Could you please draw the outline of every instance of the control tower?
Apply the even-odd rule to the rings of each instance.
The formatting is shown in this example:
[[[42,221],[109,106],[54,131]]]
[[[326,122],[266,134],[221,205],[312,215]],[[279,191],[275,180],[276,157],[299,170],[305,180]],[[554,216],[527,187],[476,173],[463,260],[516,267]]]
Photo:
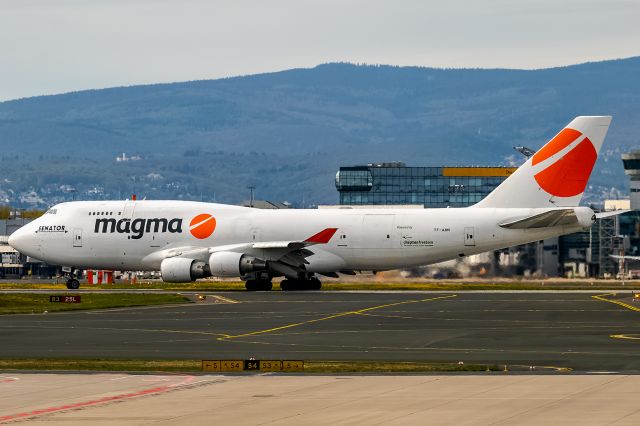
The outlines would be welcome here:
[[[628,175],[630,179],[630,208],[636,210],[640,209],[640,150],[637,150],[622,154],[622,159],[626,175]]]

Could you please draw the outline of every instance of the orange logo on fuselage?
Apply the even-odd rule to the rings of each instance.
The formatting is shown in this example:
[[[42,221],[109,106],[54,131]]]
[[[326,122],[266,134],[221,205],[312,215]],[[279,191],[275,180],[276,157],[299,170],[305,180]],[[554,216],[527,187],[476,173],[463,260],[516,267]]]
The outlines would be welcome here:
[[[535,179],[542,189],[552,195],[560,197],[569,197],[578,195],[584,192],[592,170],[597,159],[597,153],[591,141],[586,137],[562,157],[535,175]],[[566,127],[555,137],[534,155],[532,159],[532,166],[540,163],[561,151],[582,136],[581,132]]]
[[[216,227],[216,219],[212,215],[208,214],[199,214],[191,220],[189,227],[190,233],[195,237],[199,239],[203,239],[207,238],[212,235]]]

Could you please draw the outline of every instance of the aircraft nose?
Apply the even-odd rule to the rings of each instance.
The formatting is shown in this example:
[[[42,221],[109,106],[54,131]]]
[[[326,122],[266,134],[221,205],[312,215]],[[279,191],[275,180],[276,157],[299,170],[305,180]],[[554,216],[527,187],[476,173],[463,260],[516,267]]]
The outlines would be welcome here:
[[[20,231],[18,230],[11,234],[8,239],[8,244],[15,249],[19,251],[20,251],[19,245],[20,247],[20,241],[21,239],[19,235],[18,235]]]
[[[34,249],[34,239],[31,233],[27,231],[26,226],[24,226],[13,233],[9,236],[8,240],[8,244],[16,250],[21,253],[26,254],[30,254]]]

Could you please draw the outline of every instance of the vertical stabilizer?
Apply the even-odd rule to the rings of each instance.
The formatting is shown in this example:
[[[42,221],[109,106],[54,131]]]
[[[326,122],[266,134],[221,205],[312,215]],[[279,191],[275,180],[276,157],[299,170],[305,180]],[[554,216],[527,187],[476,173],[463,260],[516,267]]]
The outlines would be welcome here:
[[[611,121],[611,116],[579,116],[572,121],[484,199],[473,207],[511,207],[520,208],[571,207],[578,206],[606,135]]]

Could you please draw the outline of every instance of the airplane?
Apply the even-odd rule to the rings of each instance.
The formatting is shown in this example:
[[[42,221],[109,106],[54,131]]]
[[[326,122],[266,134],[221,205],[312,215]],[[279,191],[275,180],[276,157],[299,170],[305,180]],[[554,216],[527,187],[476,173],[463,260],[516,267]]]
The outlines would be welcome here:
[[[82,201],[61,203],[49,209],[43,216],[19,229],[9,237],[9,244],[20,252],[48,263],[86,269],[135,270],[160,270],[164,282],[188,282],[207,277],[240,277],[251,291],[272,289],[272,278],[284,277],[280,285],[283,290],[317,290],[321,288],[320,276],[337,277],[338,273],[353,274],[357,271],[380,271],[421,266],[588,229],[599,217],[623,212],[594,213],[592,209],[579,204],[611,122],[611,116],[578,116],[480,202],[465,208],[409,209],[301,209],[263,210],[238,206],[188,201],[125,200],[121,201]],[[72,273],[66,284],[69,289],[79,288],[79,282]]]

